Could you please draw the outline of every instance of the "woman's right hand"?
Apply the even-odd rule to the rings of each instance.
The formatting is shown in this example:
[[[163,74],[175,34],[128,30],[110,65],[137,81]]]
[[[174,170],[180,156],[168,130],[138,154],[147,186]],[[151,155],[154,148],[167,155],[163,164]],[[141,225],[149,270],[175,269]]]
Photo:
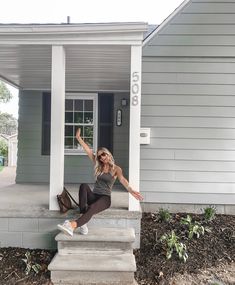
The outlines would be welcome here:
[[[76,139],[79,140],[79,139],[81,136],[80,137],[81,131],[81,129],[79,127],[76,132]]]

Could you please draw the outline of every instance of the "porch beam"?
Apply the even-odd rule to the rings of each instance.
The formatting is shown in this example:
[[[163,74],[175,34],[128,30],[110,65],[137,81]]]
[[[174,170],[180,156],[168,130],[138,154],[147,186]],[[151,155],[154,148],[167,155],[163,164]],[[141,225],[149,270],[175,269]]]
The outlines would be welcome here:
[[[64,131],[65,97],[65,52],[63,46],[52,46],[52,60],[51,83],[51,143],[50,166],[50,195],[49,210],[58,210],[58,204],[56,199],[56,195],[62,191],[64,183]]]
[[[142,45],[131,45],[131,63],[130,86],[130,121],[129,130],[130,128],[129,135],[129,182],[132,187],[137,191],[139,191],[140,179],[140,123],[141,101],[141,74],[142,52]],[[132,195],[129,194],[129,211],[140,211],[140,205],[139,201],[135,199]]]

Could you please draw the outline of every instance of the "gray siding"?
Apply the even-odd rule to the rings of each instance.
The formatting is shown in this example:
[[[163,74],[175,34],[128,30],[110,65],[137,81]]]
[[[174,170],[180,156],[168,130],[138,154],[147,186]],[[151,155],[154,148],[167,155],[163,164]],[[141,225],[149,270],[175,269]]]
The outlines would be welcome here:
[[[143,63],[142,100],[141,127],[151,127],[151,145],[141,145],[141,190],[144,194],[146,202],[171,203],[192,203],[231,204],[235,203],[235,70],[235,58],[214,58],[202,57],[198,58],[160,57],[149,57],[143,56]]]
[[[50,160],[49,156],[41,155],[42,117],[42,92],[38,91],[21,91],[19,95],[19,112],[18,155],[17,170],[16,183],[49,183],[49,168]],[[84,182],[91,183],[94,181],[93,174],[93,166],[87,156],[73,156],[65,155],[65,183],[79,183]]]
[[[123,170],[124,175],[128,178],[129,170],[128,172],[129,164],[129,104],[126,106],[121,106],[121,99],[126,98],[128,103],[129,98],[129,94],[115,94],[114,99],[114,125],[113,152],[116,164],[120,166]],[[121,109],[122,111],[122,126],[116,126],[116,113],[117,109]]]
[[[151,144],[141,146],[141,190],[145,196],[145,202],[156,203],[235,204],[235,182],[235,48],[235,0],[227,1],[211,0],[207,1],[193,0],[181,6],[180,10],[162,24],[155,34],[146,44],[143,48],[143,73],[141,126],[151,128]]]
[[[235,57],[235,51],[234,47],[235,41],[235,0],[223,1],[213,0],[209,1],[193,0],[185,5],[171,20],[170,23],[160,26],[159,32],[149,41],[147,46],[144,47],[144,55],[149,56],[216,56],[221,57],[225,56],[230,57]]]
[[[18,131],[18,153],[16,183],[29,182],[48,182],[49,176],[49,156],[41,156],[41,140],[42,106],[42,101],[41,92],[37,91],[19,91],[19,108]]]
[[[18,157],[16,183],[49,183],[49,168],[50,160],[49,156],[41,155],[42,127],[42,92],[38,91],[21,91],[19,95],[19,132],[18,137],[19,141],[18,148]],[[119,164],[123,169],[125,175],[128,175],[128,156],[129,142],[128,138],[129,116],[129,107],[123,107],[123,124],[121,127],[117,127],[115,123],[116,117],[115,119],[116,110],[121,107],[121,99],[129,96],[126,94],[116,94],[114,98],[114,155],[117,164]],[[65,183],[94,183],[93,170],[93,165],[86,155],[65,155]]]

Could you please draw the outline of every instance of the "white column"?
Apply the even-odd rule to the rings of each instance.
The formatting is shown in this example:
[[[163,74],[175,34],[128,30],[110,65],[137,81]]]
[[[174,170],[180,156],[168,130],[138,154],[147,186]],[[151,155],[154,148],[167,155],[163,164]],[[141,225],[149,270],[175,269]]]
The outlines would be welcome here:
[[[62,191],[64,183],[64,127],[65,105],[65,54],[63,46],[52,46],[52,62],[51,85],[51,143],[50,166],[50,197],[49,210],[57,210],[58,206],[56,198],[56,195]]]
[[[142,52],[142,46],[131,46],[131,66],[130,89],[130,120],[129,143],[129,182],[132,187],[137,191],[139,191],[140,179],[140,123],[141,101],[141,74]],[[129,194],[129,211],[139,211],[140,207],[139,201],[135,199],[132,195]]]

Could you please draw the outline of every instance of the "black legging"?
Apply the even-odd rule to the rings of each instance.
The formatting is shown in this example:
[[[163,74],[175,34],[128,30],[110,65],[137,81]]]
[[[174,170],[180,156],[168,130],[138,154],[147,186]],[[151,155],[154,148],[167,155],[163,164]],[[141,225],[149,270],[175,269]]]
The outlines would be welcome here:
[[[76,220],[77,224],[77,228],[85,224],[91,219],[93,215],[98,213],[110,207],[111,203],[111,197],[106,195],[102,195],[94,194],[91,190],[88,184],[84,183],[80,185],[79,192],[79,201],[80,211],[83,215],[79,218]]]

